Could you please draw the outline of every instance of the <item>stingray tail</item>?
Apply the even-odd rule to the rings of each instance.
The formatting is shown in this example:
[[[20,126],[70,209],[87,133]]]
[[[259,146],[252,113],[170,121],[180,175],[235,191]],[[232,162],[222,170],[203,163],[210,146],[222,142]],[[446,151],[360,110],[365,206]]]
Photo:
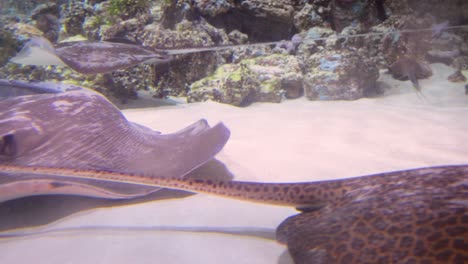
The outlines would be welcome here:
[[[412,83],[414,88],[415,88],[417,96],[423,101],[426,101],[427,103],[427,98],[425,97],[423,93],[417,77],[416,74],[415,74],[410,71],[410,72],[407,73],[409,79]]]
[[[412,74],[410,74],[409,77],[410,80],[413,85],[414,89],[416,90],[416,94],[419,98],[420,99],[425,102],[429,102],[428,101],[426,97],[423,92],[422,93],[421,86],[419,84],[418,78]]]
[[[421,88],[418,80],[416,76],[416,74],[412,73],[414,72],[411,72],[411,71],[407,73],[409,79],[412,83],[414,88],[419,92],[421,92]]]
[[[298,183],[264,183],[233,181],[224,181],[205,179],[187,179],[165,178],[160,177],[118,172],[97,170],[36,167],[5,165],[0,164],[0,173],[57,176],[72,179],[88,179],[107,182],[115,182],[146,186],[160,187],[214,195],[241,200],[266,204],[295,207],[301,211],[309,211],[322,207],[326,201],[331,199],[326,192],[320,192],[312,191],[321,189],[319,186],[331,184],[333,186],[326,186],[327,190],[332,188],[340,190],[339,183],[320,182]]]

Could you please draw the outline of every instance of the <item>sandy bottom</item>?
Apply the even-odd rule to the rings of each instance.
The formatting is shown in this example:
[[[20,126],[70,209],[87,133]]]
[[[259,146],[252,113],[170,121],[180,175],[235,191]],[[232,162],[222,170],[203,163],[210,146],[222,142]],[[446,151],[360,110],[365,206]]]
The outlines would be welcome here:
[[[383,73],[381,79],[390,88],[383,97],[349,102],[311,102],[304,99],[292,100],[279,104],[255,104],[244,109],[211,102],[128,109],[123,111],[128,119],[166,133],[175,131],[201,118],[205,118],[212,124],[222,121],[230,128],[232,135],[227,145],[217,158],[225,164],[238,180],[286,182],[341,178],[387,171],[434,165],[468,163],[468,100],[462,84],[448,83],[445,78],[454,70],[436,63],[433,67],[434,76],[421,82],[425,99],[418,97],[409,83],[391,80]],[[254,264],[290,263],[284,247],[273,240],[275,228],[287,217],[296,213],[293,209],[249,203],[204,195],[195,195],[181,199],[172,199],[127,206],[90,210],[73,215],[50,225],[49,229],[70,228],[59,232],[18,239],[0,240],[0,263],[197,263]],[[136,102],[139,106],[154,104],[150,99]]]

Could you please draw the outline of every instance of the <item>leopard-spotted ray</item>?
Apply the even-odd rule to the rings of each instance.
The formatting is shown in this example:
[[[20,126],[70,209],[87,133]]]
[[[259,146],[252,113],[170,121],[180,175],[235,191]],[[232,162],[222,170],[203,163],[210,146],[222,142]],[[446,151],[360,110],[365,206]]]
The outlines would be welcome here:
[[[216,195],[255,202],[297,207],[302,212],[283,221],[277,229],[277,240],[287,245],[294,262],[298,264],[329,263],[465,263],[468,257],[466,242],[468,235],[468,165],[432,167],[376,174],[346,179],[315,182],[291,183],[265,183],[195,179],[179,179],[159,177],[152,175],[126,173],[98,170],[85,170],[62,168],[48,168],[33,166],[18,166],[0,165],[1,173],[51,175],[58,177],[99,180],[147,186],[156,186]]]
[[[53,167],[60,166],[78,169],[110,169],[124,172],[153,173],[167,177],[182,177],[196,168],[213,159],[214,155],[220,151],[229,138],[229,130],[221,123],[211,128],[205,120],[201,120],[175,133],[163,135],[146,127],[128,121],[116,107],[101,95],[93,91],[73,85],[39,82],[28,82],[9,80],[0,80],[0,164],[4,165]],[[84,179],[76,179],[34,174],[11,174],[0,172],[0,202],[25,196],[44,194],[71,194],[107,198],[133,198],[157,191],[159,188],[144,186],[130,186],[126,184],[98,182]]]
[[[174,179],[151,171],[135,172],[125,168],[113,167],[96,167],[91,169],[76,167],[71,163],[59,163],[51,164],[47,167],[32,163],[13,164],[0,160],[0,175],[37,177],[53,180],[46,185],[50,194],[62,187],[58,182],[72,182],[76,179],[120,183],[124,189],[139,188],[144,185],[152,188],[165,187],[224,196],[257,202],[299,207],[303,212],[287,219],[277,229],[277,239],[287,245],[296,263],[448,263],[462,263],[467,257],[465,238],[467,234],[468,217],[467,213],[468,201],[468,165],[426,168],[387,173],[340,180],[305,183],[284,183],[280,184],[205,180],[186,180]],[[3,136],[2,149],[4,154],[13,153],[11,138]],[[32,86],[34,84],[9,81],[4,87]],[[27,134],[18,138],[18,145],[29,141]],[[86,138],[93,131],[83,130],[83,134]],[[56,97],[54,102],[63,102],[64,97]],[[39,83],[43,90],[52,86]],[[90,143],[87,141],[77,141],[77,145]],[[72,95],[72,91],[56,95]],[[31,95],[17,98],[37,98]],[[105,100],[98,100],[97,103],[107,104]],[[45,121],[38,120],[37,125]],[[6,195],[3,189],[0,194]],[[92,157],[87,161],[94,161]]]

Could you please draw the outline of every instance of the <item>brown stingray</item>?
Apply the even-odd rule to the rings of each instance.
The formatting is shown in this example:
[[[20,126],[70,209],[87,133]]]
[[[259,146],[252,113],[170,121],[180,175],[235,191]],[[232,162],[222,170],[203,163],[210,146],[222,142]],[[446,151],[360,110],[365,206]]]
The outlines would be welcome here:
[[[171,178],[182,177],[213,158],[216,153],[220,151],[229,138],[229,130],[221,123],[211,128],[205,120],[201,120],[175,133],[163,135],[146,127],[127,121],[117,108],[98,93],[72,85],[47,83],[0,80],[0,90],[6,99],[0,101],[0,165],[63,167],[81,169],[115,170],[132,173],[156,174]],[[145,195],[160,189],[155,187],[141,186],[130,186],[126,184],[98,182],[93,180],[68,178],[42,175],[0,173],[0,202],[25,196],[44,194],[72,194],[108,198],[130,198]],[[19,90],[24,90],[25,86],[31,95],[11,97]]]
[[[63,177],[92,179],[148,186],[156,186],[217,195],[249,201],[297,207],[304,212],[285,220],[277,229],[277,240],[286,244],[296,264],[329,263],[466,263],[468,256],[466,241],[468,234],[468,165],[432,167],[385,173],[346,179],[315,182],[291,183],[264,183],[208,180],[198,179],[179,179],[106,171],[15,166],[0,165],[0,171],[4,173],[36,174]]]
[[[167,62],[171,60],[171,56],[167,52],[161,51],[154,51],[139,45],[124,43],[118,43],[102,41],[78,41],[74,42],[67,42],[61,43],[56,46],[56,53],[65,64],[74,70],[81,73],[86,74],[106,73],[144,63],[158,64]]]
[[[428,78],[428,77],[432,76],[432,71],[429,65],[416,59],[409,56],[402,56],[396,61],[390,65],[389,70],[393,77],[399,80],[408,80],[408,79],[412,82],[413,86],[416,90],[420,92],[421,90],[418,79]]]
[[[80,73],[85,74],[89,74],[108,73],[113,71],[130,67],[143,63],[151,64],[155,65],[168,62],[172,59],[173,55],[195,53],[231,49],[237,47],[270,45],[280,43],[280,41],[251,44],[230,45],[181,49],[170,49],[164,50],[153,49],[139,45],[130,43],[103,41],[76,41],[59,43],[55,46],[46,39],[41,37],[35,36],[28,41],[20,52],[14,57],[10,61],[21,64],[40,65],[54,65],[67,66]]]

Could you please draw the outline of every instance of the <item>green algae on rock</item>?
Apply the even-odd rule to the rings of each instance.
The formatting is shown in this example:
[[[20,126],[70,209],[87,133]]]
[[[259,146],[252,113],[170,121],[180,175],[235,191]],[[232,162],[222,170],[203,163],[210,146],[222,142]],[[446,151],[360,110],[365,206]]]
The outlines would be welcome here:
[[[212,100],[238,106],[246,106],[253,102],[270,102],[279,103],[285,98],[296,98],[302,95],[303,87],[302,76],[299,63],[295,57],[291,55],[281,54],[273,54],[244,60],[237,64],[227,64],[223,65],[212,75],[196,82],[191,85],[188,97],[189,102]]]
[[[347,50],[333,51],[324,50],[314,54],[309,58],[313,65],[305,77],[305,95],[310,100],[355,100],[377,92],[376,83],[379,76],[379,71],[375,64],[371,63],[362,56]]]

